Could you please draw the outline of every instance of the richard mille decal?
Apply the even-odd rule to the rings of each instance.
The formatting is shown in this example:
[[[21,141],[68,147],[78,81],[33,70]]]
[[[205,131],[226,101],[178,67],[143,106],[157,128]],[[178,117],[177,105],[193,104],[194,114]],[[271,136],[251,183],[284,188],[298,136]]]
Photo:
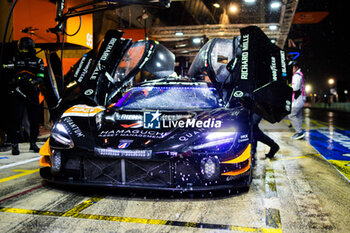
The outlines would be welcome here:
[[[93,73],[90,78],[90,80],[95,80],[97,77],[100,71],[104,68],[101,64],[101,60],[102,61],[108,60],[107,59],[113,47],[117,40],[116,38],[111,38],[111,39],[108,44],[105,51],[104,52],[101,57]]]
[[[249,34],[245,35],[244,34],[242,38],[243,44],[242,42],[243,47],[242,52],[241,71],[241,79],[247,80],[248,78],[248,58],[249,52],[248,54],[249,44]]]

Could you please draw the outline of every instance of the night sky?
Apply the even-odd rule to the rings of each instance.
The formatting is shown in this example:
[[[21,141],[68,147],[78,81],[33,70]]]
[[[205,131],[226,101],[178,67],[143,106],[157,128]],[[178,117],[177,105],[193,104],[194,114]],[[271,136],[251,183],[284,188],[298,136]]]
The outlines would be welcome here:
[[[336,81],[336,87],[341,98],[344,98],[343,94],[345,89],[350,92],[350,63],[349,35],[349,26],[348,22],[349,14],[348,8],[346,4],[347,0],[300,0],[297,10],[297,12],[312,11],[328,11],[329,15],[318,24],[293,24],[288,38],[297,39],[302,38],[305,45],[300,50],[301,54],[300,61],[303,66],[303,70],[306,77],[306,82],[310,84],[313,88],[312,93],[323,94],[329,91],[328,79],[333,77]]]

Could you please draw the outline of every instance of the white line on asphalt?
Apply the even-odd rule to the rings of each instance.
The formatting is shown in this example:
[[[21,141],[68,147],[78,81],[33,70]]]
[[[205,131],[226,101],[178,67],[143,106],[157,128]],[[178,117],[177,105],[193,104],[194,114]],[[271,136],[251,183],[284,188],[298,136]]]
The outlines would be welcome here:
[[[37,161],[41,158],[39,157],[35,158],[34,158],[18,162],[14,163],[13,163],[6,165],[0,167],[0,170],[8,168],[13,167],[24,164],[29,163],[35,161]]]

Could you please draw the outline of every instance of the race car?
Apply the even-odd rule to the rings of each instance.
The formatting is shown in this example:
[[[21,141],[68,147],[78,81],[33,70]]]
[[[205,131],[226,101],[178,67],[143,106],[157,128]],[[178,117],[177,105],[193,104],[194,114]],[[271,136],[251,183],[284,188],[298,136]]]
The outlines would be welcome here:
[[[271,122],[280,121],[290,110],[291,89],[285,80],[288,73],[285,69],[285,58],[280,49],[270,43],[258,48],[268,39],[257,27],[249,27],[241,31],[242,36],[233,40],[223,39],[212,39],[200,50],[189,71],[189,77],[180,77],[173,73],[172,53],[154,42],[146,41],[133,43],[126,51],[112,74],[97,75],[93,80],[117,79],[115,90],[104,93],[85,90],[84,95],[95,96],[89,100],[104,102],[103,106],[79,104],[73,106],[64,112],[53,128],[49,139],[41,149],[40,174],[47,181],[60,184],[103,186],[122,188],[168,190],[212,190],[236,187],[249,187],[252,177],[252,165],[254,157],[251,153],[251,145],[253,138],[251,118],[254,111]],[[129,82],[137,78],[143,80],[139,84],[128,86]],[[125,86],[129,88],[121,97],[116,98]],[[141,78],[136,71],[145,71],[145,66],[147,73]],[[254,60],[254,55],[259,56],[258,60]]]

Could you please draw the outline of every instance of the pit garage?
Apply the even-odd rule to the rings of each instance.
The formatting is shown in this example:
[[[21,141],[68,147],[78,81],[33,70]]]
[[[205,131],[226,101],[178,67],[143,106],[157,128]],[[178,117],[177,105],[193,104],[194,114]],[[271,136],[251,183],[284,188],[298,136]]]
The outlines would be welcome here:
[[[31,1],[2,2],[4,15],[13,10],[8,24],[2,19],[0,28],[14,32],[6,35],[1,63],[5,63],[19,37],[29,36],[36,42],[37,55],[45,61],[45,78],[47,87],[43,98],[38,143],[40,153],[30,151],[28,139],[23,138],[18,145],[20,154],[16,156],[11,153],[11,142],[8,136],[9,117],[3,116],[0,162],[0,225],[3,232],[259,232],[347,232],[349,216],[350,169],[349,128],[347,106],[347,82],[338,72],[332,83],[325,76],[326,85],[323,92],[319,77],[311,90],[306,91],[307,97],[302,113],[304,138],[297,140],[291,138],[295,132],[288,117],[291,98],[291,74],[284,70],[284,63],[301,57],[306,64],[307,85],[311,85],[313,77],[308,60],[314,53],[303,55],[309,49],[308,42],[317,47],[310,33],[309,42],[293,39],[301,31],[311,31],[328,21],[339,22],[332,16],[342,7],[325,1],[324,9],[301,0],[265,1],[78,1]],[[265,157],[271,148],[258,141],[255,155],[251,151],[254,138],[252,114],[262,115],[259,128],[281,147],[272,158]],[[28,25],[23,20],[23,8],[36,13],[38,4],[42,3],[52,19],[50,28],[36,14]],[[244,47],[249,55],[247,59],[247,75],[244,75]],[[217,64],[225,65],[225,75],[215,68]],[[1,78],[9,74],[4,65]],[[78,39],[80,32],[91,36]],[[66,31],[60,31],[60,25],[64,25]]]

